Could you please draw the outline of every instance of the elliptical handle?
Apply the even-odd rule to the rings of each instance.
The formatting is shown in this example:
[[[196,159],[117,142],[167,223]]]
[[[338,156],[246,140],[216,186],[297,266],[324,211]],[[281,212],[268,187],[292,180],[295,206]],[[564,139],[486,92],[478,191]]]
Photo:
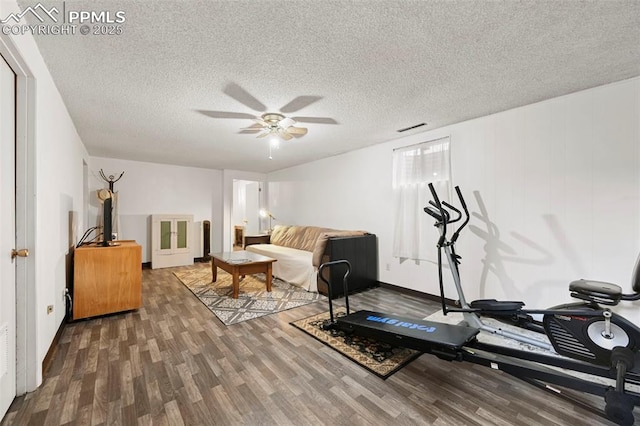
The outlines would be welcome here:
[[[469,216],[469,214],[467,206],[464,198],[459,187],[460,186],[455,186],[456,193],[463,209],[467,216]]]
[[[450,215],[448,211],[439,208],[437,204],[433,200],[429,200],[429,206],[424,207],[423,211],[432,216],[437,221],[435,226],[438,226],[441,222],[446,221],[447,223],[451,223]],[[444,216],[441,214],[444,213]]]
[[[447,213],[443,208],[436,191],[431,181],[428,185],[430,191],[435,205],[439,209],[440,213],[443,218],[447,217]],[[444,220],[440,223],[442,224],[442,229],[440,237],[438,241],[438,247],[442,247],[446,240],[446,225],[448,221]]]
[[[466,203],[459,187],[460,186],[455,186],[455,190],[458,198],[465,214],[465,219],[458,229],[454,233],[451,239],[451,243],[455,243],[461,231],[468,223],[470,219],[470,215]]]
[[[447,222],[450,223],[454,223],[458,221],[462,218],[462,214],[460,210],[456,208],[447,202],[446,201],[442,201],[442,204],[449,209],[455,212],[458,216],[454,219],[451,219]]]

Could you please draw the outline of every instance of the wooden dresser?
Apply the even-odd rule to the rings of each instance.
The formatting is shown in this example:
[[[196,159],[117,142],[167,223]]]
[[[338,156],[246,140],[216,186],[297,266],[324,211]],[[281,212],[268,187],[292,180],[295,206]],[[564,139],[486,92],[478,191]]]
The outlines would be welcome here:
[[[141,246],[134,241],[115,241],[116,246],[104,247],[93,244],[76,248],[74,256],[73,311],[73,320],[124,311],[138,309],[142,304],[142,293],[141,289],[142,275],[142,253]]]

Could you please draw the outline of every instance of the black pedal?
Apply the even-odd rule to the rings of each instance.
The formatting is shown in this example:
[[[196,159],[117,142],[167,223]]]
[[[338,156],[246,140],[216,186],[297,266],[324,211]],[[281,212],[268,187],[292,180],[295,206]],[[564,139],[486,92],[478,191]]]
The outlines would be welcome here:
[[[481,299],[470,302],[470,306],[471,308],[480,310],[481,313],[494,314],[509,315],[512,313],[517,313],[525,305],[524,302],[518,301],[500,301],[493,299]]]

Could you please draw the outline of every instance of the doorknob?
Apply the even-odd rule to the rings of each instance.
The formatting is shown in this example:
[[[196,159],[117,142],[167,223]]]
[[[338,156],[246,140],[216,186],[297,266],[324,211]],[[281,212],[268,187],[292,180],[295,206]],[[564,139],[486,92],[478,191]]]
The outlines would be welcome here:
[[[29,253],[28,249],[23,249],[15,250],[17,249],[12,249],[11,254],[11,259],[13,259],[17,257],[28,257]]]

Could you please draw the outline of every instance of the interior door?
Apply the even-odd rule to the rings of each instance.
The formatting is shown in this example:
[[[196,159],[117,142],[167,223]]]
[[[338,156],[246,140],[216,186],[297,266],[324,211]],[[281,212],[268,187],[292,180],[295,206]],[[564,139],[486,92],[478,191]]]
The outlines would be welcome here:
[[[16,273],[15,263],[11,256],[12,251],[15,247],[16,239],[15,216],[15,97],[15,88],[16,76],[4,59],[0,56],[0,232],[0,385],[0,420],[4,416],[16,395],[16,297],[15,293]]]
[[[246,217],[249,219],[246,226],[245,235],[255,235],[260,233],[260,220],[259,211],[260,207],[259,198],[259,182],[251,182],[246,185]]]

